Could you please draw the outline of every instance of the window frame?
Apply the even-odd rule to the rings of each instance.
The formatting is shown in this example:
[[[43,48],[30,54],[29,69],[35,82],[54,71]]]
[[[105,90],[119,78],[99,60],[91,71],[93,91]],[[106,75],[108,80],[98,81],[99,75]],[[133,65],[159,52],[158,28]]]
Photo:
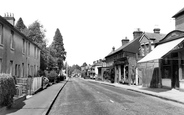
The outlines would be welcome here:
[[[3,40],[3,24],[2,23],[0,23],[0,28],[2,28],[2,31],[0,31],[0,46],[3,46],[3,42],[5,41]],[[1,30],[1,29],[0,30]]]
[[[10,39],[10,46],[11,50],[14,50],[15,46],[14,45],[14,32],[15,31],[11,30],[11,32],[10,36],[11,34]]]
[[[0,58],[0,73],[2,73],[2,62],[3,62],[2,58]]]

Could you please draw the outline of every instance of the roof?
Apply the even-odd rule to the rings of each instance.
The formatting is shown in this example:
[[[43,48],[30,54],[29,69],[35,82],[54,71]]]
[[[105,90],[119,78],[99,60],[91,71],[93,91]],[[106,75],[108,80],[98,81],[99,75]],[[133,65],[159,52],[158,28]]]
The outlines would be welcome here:
[[[150,39],[154,39],[154,43],[157,43],[158,42],[166,36],[166,34],[154,33],[145,32],[145,35]]]
[[[13,30],[16,32],[25,39],[27,40],[33,44],[40,49],[41,49],[38,45],[31,40],[26,37],[28,36],[26,36],[18,30],[4,18],[1,16],[0,15],[0,20]]]
[[[177,12],[174,16],[171,17],[174,18],[175,18],[179,16],[184,13],[184,8],[181,9],[181,10]]]
[[[178,30],[174,30],[170,32],[169,32],[164,38],[157,43],[157,45],[160,44],[174,40],[184,37],[184,31]]]
[[[129,52],[136,52],[138,50],[138,48],[134,46],[138,46],[139,47],[140,46],[139,41],[139,39],[142,37],[137,37],[139,38],[134,39],[128,43],[120,47],[114,51],[110,52],[106,57],[108,57],[122,50]],[[136,50],[136,51],[135,51],[135,50]]]

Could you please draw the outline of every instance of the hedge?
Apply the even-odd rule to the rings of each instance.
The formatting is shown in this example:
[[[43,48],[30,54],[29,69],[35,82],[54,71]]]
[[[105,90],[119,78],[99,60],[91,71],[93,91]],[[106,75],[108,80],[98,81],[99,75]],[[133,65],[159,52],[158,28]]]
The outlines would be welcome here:
[[[8,106],[12,104],[14,95],[16,94],[16,90],[15,81],[13,77],[11,75],[7,74],[0,74],[0,106]]]

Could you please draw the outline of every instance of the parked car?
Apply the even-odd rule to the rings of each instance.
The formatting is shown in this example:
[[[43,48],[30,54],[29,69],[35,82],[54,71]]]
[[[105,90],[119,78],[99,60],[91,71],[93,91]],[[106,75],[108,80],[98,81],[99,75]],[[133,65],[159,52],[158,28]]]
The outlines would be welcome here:
[[[44,89],[48,87],[49,85],[49,79],[47,77],[43,77],[43,78],[42,81],[43,79],[42,85],[43,90]]]

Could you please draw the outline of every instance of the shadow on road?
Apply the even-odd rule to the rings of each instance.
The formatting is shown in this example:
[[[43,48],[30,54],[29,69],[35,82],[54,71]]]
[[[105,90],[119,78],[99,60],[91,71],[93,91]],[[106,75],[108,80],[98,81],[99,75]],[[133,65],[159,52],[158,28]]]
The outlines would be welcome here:
[[[19,102],[21,103],[16,104],[18,103],[13,104],[11,108],[8,109],[8,108],[1,114],[7,115],[5,114],[13,113],[23,108],[24,105],[25,107],[25,102]]]

